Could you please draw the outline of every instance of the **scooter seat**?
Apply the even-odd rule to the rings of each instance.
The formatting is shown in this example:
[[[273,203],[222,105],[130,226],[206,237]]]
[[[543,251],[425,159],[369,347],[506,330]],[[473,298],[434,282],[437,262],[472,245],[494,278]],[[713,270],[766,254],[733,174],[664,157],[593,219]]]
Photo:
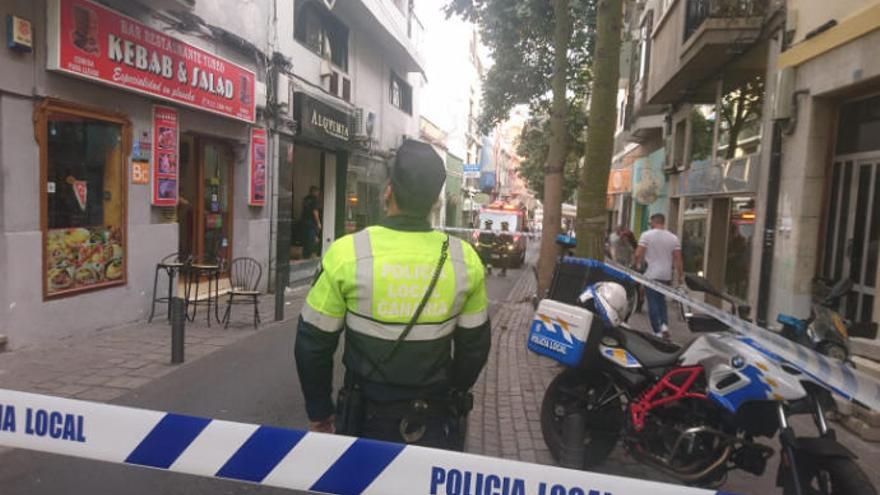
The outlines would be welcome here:
[[[675,364],[679,359],[685,348],[666,340],[651,335],[646,333],[627,329],[621,329],[626,341],[624,345],[629,352],[646,368],[666,368]]]

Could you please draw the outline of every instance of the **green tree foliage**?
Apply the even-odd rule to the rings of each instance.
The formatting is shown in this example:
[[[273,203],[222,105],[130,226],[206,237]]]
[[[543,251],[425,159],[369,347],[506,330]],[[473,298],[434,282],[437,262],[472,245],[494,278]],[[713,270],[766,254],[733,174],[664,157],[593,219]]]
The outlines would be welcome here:
[[[555,21],[552,2],[545,0],[451,0],[446,9],[447,15],[460,15],[478,24],[484,44],[488,47],[493,64],[486,72],[482,98],[483,111],[479,120],[481,132],[487,132],[500,122],[505,121],[515,105],[528,104],[533,115],[548,114],[552,95],[551,86],[553,71],[554,44],[553,40]],[[595,23],[595,0],[569,0],[572,24],[572,33],[568,51],[569,69],[566,84],[571,113],[582,109],[583,99],[589,88],[589,68],[594,41],[593,34]]]
[[[525,125],[518,145],[517,152],[523,158],[518,173],[527,182],[538,198],[543,201],[545,166],[549,153],[549,120],[546,113],[531,117]],[[569,145],[564,172],[562,194],[562,202],[572,202],[577,189],[580,171],[581,158],[585,150],[584,142],[586,119],[584,112],[578,108],[578,104],[571,104],[569,108],[569,116],[567,120]]]

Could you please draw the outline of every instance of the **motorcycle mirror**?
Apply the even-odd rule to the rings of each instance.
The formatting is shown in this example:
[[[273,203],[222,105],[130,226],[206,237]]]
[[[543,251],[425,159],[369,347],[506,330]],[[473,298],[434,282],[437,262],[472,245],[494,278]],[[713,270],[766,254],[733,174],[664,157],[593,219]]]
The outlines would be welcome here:
[[[702,292],[719,297],[723,299],[725,297],[718,290],[714,288],[710,282],[706,278],[691,274],[685,274],[685,282],[688,288],[695,291]]]
[[[830,302],[839,298],[846,294],[851,290],[853,285],[853,281],[848,278],[844,278],[837,282],[829,291],[827,295],[824,300],[826,302]]]
[[[851,324],[848,329],[848,333],[850,337],[858,337],[872,340],[876,339],[878,332],[878,324],[875,322],[857,322]]]

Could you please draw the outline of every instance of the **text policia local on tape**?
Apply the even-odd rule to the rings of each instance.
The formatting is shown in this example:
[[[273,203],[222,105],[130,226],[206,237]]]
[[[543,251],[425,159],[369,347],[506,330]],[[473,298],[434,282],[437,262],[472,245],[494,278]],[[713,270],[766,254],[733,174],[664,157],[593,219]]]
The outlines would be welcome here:
[[[0,433],[14,433],[21,432],[26,435],[78,442],[85,442],[84,421],[84,416],[30,407],[26,408],[23,416],[16,416],[16,406],[0,404]]]
[[[527,493],[524,479],[453,469],[446,469],[433,466],[431,476],[430,495],[614,495],[610,492],[576,487],[569,487],[559,484],[548,483],[542,481],[537,484],[536,491]]]

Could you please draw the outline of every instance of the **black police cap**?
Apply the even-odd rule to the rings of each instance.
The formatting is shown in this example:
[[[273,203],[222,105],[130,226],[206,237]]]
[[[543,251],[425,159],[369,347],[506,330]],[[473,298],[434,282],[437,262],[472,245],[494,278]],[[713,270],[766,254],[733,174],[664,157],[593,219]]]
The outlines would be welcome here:
[[[406,140],[398,149],[391,172],[390,177],[395,198],[401,209],[420,213],[429,211],[439,196],[446,179],[446,173],[442,159],[430,144],[421,141],[413,140]]]

